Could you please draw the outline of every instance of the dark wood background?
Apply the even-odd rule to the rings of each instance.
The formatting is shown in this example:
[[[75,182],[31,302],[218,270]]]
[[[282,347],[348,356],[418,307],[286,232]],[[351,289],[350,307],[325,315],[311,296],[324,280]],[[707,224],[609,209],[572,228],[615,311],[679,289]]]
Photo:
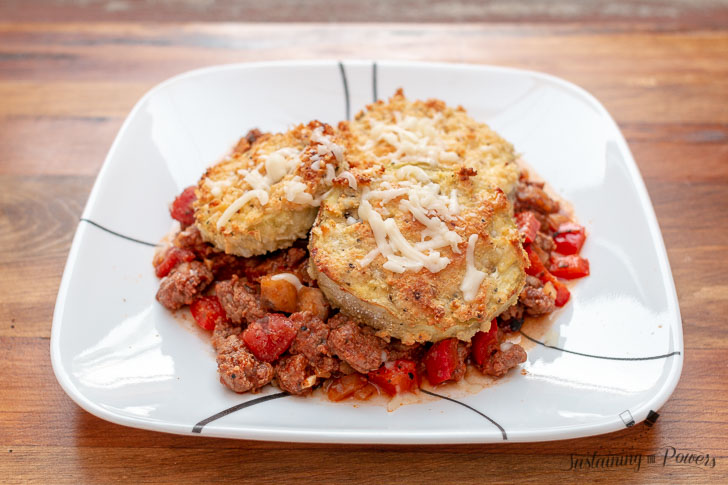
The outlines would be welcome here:
[[[0,482],[82,483],[246,480],[257,483],[321,482],[428,483],[599,481],[634,482],[726,482],[728,478],[728,337],[725,328],[728,305],[728,72],[728,5],[723,1],[602,2],[536,1],[531,3],[458,1],[451,3],[408,0],[395,4],[346,0],[328,9],[321,0],[306,3],[287,0],[265,2],[84,0],[4,1],[0,5]],[[186,70],[219,63],[302,58],[416,59],[505,65],[545,71],[584,86],[605,104],[624,132],[652,198],[670,258],[683,317],[686,360],[681,381],[653,428],[641,425],[605,436],[549,443],[454,446],[338,446],[270,443],[174,436],[122,427],[100,420],[77,407],[57,385],[49,362],[49,338],[54,302],[73,233],[99,167],[126,114],[145,91],[166,78]],[[657,465],[621,469],[569,471],[571,454],[657,454]],[[716,467],[661,466],[661,457],[669,447],[714,456]],[[292,20],[297,23],[251,23]],[[333,21],[369,21],[344,24]]]

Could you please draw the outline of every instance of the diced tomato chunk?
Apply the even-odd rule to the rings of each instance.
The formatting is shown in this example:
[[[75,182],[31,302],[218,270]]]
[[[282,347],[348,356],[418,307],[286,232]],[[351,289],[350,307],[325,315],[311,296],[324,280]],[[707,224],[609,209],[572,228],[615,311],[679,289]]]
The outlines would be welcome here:
[[[586,238],[584,227],[572,222],[568,222],[560,225],[553,237],[553,239],[556,245],[556,252],[566,255],[577,254],[581,250]]]
[[[539,230],[541,225],[535,214],[531,211],[524,211],[515,215],[515,219],[520,233],[524,234],[524,242],[529,243],[533,242]]]
[[[535,250],[531,246],[530,244],[525,244],[523,247],[527,254],[530,264],[530,266],[525,269],[526,274],[533,276],[539,277],[543,274],[546,269]]]
[[[475,362],[480,365],[487,361],[490,354],[490,351],[493,343],[497,343],[497,333],[498,329],[497,320],[493,318],[489,331],[487,332],[480,331],[475,334],[472,340],[471,354]]]
[[[160,278],[167,276],[175,266],[183,262],[189,262],[195,259],[195,254],[191,251],[171,246],[173,247],[168,248],[164,255],[161,259],[158,264],[155,265],[155,275]]]
[[[428,381],[433,385],[439,384],[452,378],[458,365],[458,341],[455,337],[434,343],[427,352],[423,360],[425,365]]]
[[[561,256],[553,254],[551,258],[550,267],[550,271],[553,275],[561,278],[570,279],[578,278],[589,275],[589,262],[588,260],[577,255],[571,255]]]
[[[544,283],[548,282],[552,283],[557,292],[555,303],[556,307],[562,307],[567,303],[570,297],[570,293],[567,287],[557,279],[555,275],[549,272],[545,267],[536,253],[531,247],[530,245],[524,245],[524,249],[527,252],[531,266],[524,271],[529,275],[537,277]],[[587,263],[587,272],[588,270],[588,261]]]
[[[225,321],[227,317],[225,311],[216,296],[203,296],[194,301],[191,305],[190,308],[192,315],[199,326],[205,330],[213,330],[217,323]]]
[[[297,332],[296,326],[285,315],[273,313],[266,317],[249,324],[242,334],[242,338],[249,349],[259,360],[267,362],[273,362],[284,352],[289,348]]]
[[[556,290],[555,306],[559,307],[563,307],[567,303],[570,298],[570,292],[564,283],[560,281],[553,275],[547,271],[541,279],[543,283],[551,282]]]
[[[327,391],[327,395],[328,399],[335,402],[340,401],[354,395],[370,384],[365,375],[355,373],[353,374],[345,375],[334,380],[329,387]]]
[[[183,226],[187,226],[193,224],[195,220],[194,215],[193,202],[196,200],[195,187],[191,186],[185,189],[180,195],[176,197],[170,208],[171,217],[179,221]]]
[[[407,359],[400,359],[393,362],[387,362],[381,366],[378,370],[369,372],[368,377],[370,381],[389,395],[393,395],[404,392],[411,392],[418,388],[419,381],[415,362]]]
[[[547,216],[547,220],[549,228],[552,232],[556,232],[562,223],[570,222],[569,217],[562,213],[554,213]]]

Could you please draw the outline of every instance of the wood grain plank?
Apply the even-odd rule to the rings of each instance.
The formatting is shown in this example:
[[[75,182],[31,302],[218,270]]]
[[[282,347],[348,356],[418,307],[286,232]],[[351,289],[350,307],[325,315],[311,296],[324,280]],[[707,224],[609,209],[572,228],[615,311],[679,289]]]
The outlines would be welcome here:
[[[464,455],[442,455],[431,451],[381,450],[363,451],[347,447],[326,451],[325,463],[336,463],[340,466],[327,466],[310,459],[312,452],[308,450],[273,450],[248,453],[246,449],[232,450],[205,450],[189,449],[163,450],[132,447],[124,449],[51,447],[40,449],[21,447],[0,457],[0,466],[19,478],[8,483],[42,482],[50,478],[56,483],[117,483],[157,483],[160,476],[172,483],[206,483],[236,481],[263,484],[272,484],[314,481],[321,484],[359,483],[388,483],[392,476],[387,469],[397,469],[397,483],[437,484],[444,483],[481,483],[485,476],[490,483],[509,483],[502,478],[509,474],[508,470],[520,470],[519,483],[534,484],[570,481],[612,481],[622,483],[705,483],[706,478],[719,483],[727,477],[723,470],[703,470],[697,467],[662,467],[658,464],[644,466],[638,471],[631,467],[618,469],[569,471],[570,456],[540,456],[536,459],[516,454],[501,458],[485,453]],[[33,466],[43,462],[54,462],[55,473]],[[470,470],[478,470],[478,475],[471,474]]]
[[[105,116],[64,116],[23,115],[0,117],[0,152],[5,161],[0,163],[0,174],[29,175],[82,175],[95,176],[99,171],[113,140],[123,121],[123,117]]]
[[[0,335],[46,337],[50,336],[50,324],[55,299],[71,241],[93,180],[90,176],[16,176],[0,174],[0,272],[3,276],[0,280]]]
[[[340,30],[330,26],[296,26],[296,46],[271,36],[276,27],[249,25],[226,26],[217,31],[198,25],[147,26],[111,24],[100,33],[97,26],[55,26],[34,37],[39,27],[2,24],[0,28],[4,57],[0,56],[2,79],[0,95],[9,101],[0,108],[0,114],[56,116],[124,116],[135,100],[155,83],[182,71],[218,63],[295,58],[351,58],[354,51],[357,58],[400,58],[485,63],[534,69],[552,73],[586,87],[601,100],[620,122],[627,123],[648,119],[676,123],[728,123],[728,35],[718,32],[646,34],[612,34],[526,35],[515,26],[495,30],[487,26],[448,27],[440,26],[430,28],[401,26],[388,29],[357,25]],[[677,69],[672,60],[678,52],[696,52],[700,55],[685,57]],[[33,69],[42,54],[51,69]],[[122,73],[126,80],[121,87],[114,82]],[[421,43],[424,33],[430,35],[431,43]],[[54,51],[48,52],[48,44],[52,44]]]
[[[0,82],[0,96],[4,101],[0,107],[0,116],[82,117],[86,118],[125,117],[133,105],[150,87],[145,84],[120,84],[112,82],[89,82],[79,83],[54,82],[50,83],[32,82]]]
[[[628,22],[635,26],[658,25],[662,28],[713,27],[725,26],[728,19],[728,8],[723,2],[712,0],[663,0],[659,2],[640,0],[627,0],[614,4],[606,4],[598,0],[533,0],[528,2],[501,0],[482,2],[475,0],[453,0],[446,2],[434,2],[426,0],[405,0],[394,3],[383,0],[373,0],[365,5],[355,0],[342,0],[332,3],[325,0],[309,0],[303,9],[296,0],[270,0],[263,5],[252,0],[177,1],[139,0],[133,1],[105,0],[37,0],[29,4],[20,0],[5,0],[0,7],[0,17],[18,21],[55,22],[81,20],[85,21],[222,22],[238,21],[257,22],[362,22],[540,22],[544,23],[565,22],[593,23],[597,25],[607,25],[617,22]]]
[[[5,2],[0,10],[0,118],[0,432],[0,480],[4,483],[131,482],[245,480],[261,483],[297,481],[382,483],[525,482],[728,482],[728,368],[725,363],[728,340],[724,327],[728,296],[725,232],[728,218],[728,31],[715,20],[709,30],[684,30],[687,24],[582,23],[562,24],[380,25],[270,24],[12,23],[2,15]],[[622,128],[646,182],[667,246],[682,312],[686,354],[682,379],[653,429],[642,425],[604,436],[548,443],[469,446],[339,446],[254,442],[158,434],[114,425],[85,413],[64,394],[53,375],[48,354],[50,322],[59,281],[73,233],[100,164],[122,120],[144,91],[168,77],[188,69],[226,62],[322,57],[335,58],[403,58],[499,64],[547,71],[580,84],[601,99]],[[572,454],[661,454],[671,447],[700,450],[717,457],[716,469],[682,466],[568,471]]]

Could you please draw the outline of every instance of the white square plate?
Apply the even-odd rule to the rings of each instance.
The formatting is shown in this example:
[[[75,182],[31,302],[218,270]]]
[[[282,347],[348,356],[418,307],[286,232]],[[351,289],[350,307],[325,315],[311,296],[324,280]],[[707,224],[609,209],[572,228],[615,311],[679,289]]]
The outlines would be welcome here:
[[[198,70],[175,77],[154,88],[137,103],[117,135],[93,189],[74,238],[56,304],[51,339],[52,364],[58,380],[70,397],[86,410],[109,421],[135,427],[182,434],[289,441],[368,443],[448,443],[551,440],[601,434],[636,424],[661,407],[678,383],[683,357],[681,319],[670,268],[655,215],[636,165],[613,119],[596,99],[573,84],[544,74],[496,67],[419,63],[320,61],[231,65]],[[591,261],[591,275],[574,285],[570,303],[556,317],[550,334],[529,350],[524,375],[516,370],[496,384],[476,394],[403,406],[391,413],[383,407],[283,396],[270,386],[260,395],[236,395],[218,383],[214,355],[207,339],[169,314],[153,299],[158,285],[151,263],[155,243],[171,228],[167,205],[184,187],[194,184],[205,168],[226,154],[240,136],[252,127],[274,132],[316,118],[332,124],[360,110],[377,96],[388,97],[400,86],[411,99],[436,98],[465,107],[473,118],[486,122],[512,143],[530,165],[574,206],[577,218],[588,227],[589,237],[582,253]]]

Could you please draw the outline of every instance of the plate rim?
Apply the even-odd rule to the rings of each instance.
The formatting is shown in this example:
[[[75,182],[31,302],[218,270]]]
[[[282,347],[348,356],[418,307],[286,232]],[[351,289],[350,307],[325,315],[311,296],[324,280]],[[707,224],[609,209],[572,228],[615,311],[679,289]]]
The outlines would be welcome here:
[[[513,67],[482,64],[417,61],[345,59],[316,59],[312,60],[285,60],[232,63],[207,66],[179,73],[153,86],[137,101],[126,116],[107,153],[96,177],[81,216],[82,220],[95,204],[100,192],[100,184],[122,139],[126,134],[135,115],[155,93],[187,78],[231,70],[276,67],[301,67],[362,66],[458,69],[518,74],[551,82],[582,98],[608,123],[627,168],[648,223],[648,229],[654,239],[660,270],[665,275],[664,290],[668,306],[668,315],[676,319],[675,327],[671,329],[674,349],[679,352],[672,361],[664,383],[655,395],[631,411],[635,424],[642,422],[650,411],[658,411],[674,392],[682,372],[684,357],[683,327],[678,298],[668,255],[654,209],[643,179],[622,132],[611,115],[597,98],[583,88],[562,78],[546,73]],[[443,432],[382,431],[301,429],[295,430],[258,429],[253,427],[227,426],[218,424],[208,426],[200,436],[255,440],[320,443],[376,444],[444,444],[501,442],[498,431],[485,430],[464,434],[459,430]],[[90,400],[72,383],[62,363],[59,340],[63,326],[62,317],[74,267],[80,256],[80,247],[89,225],[78,222],[66,261],[53,312],[50,342],[50,353],[53,372],[62,389],[80,407],[93,415],[113,423],[146,430],[193,436],[188,424],[161,422],[116,414]],[[523,432],[510,431],[508,442],[540,442],[594,436],[617,431],[625,426],[615,415],[614,420],[593,424],[580,424],[576,426],[529,431],[526,437]]]

